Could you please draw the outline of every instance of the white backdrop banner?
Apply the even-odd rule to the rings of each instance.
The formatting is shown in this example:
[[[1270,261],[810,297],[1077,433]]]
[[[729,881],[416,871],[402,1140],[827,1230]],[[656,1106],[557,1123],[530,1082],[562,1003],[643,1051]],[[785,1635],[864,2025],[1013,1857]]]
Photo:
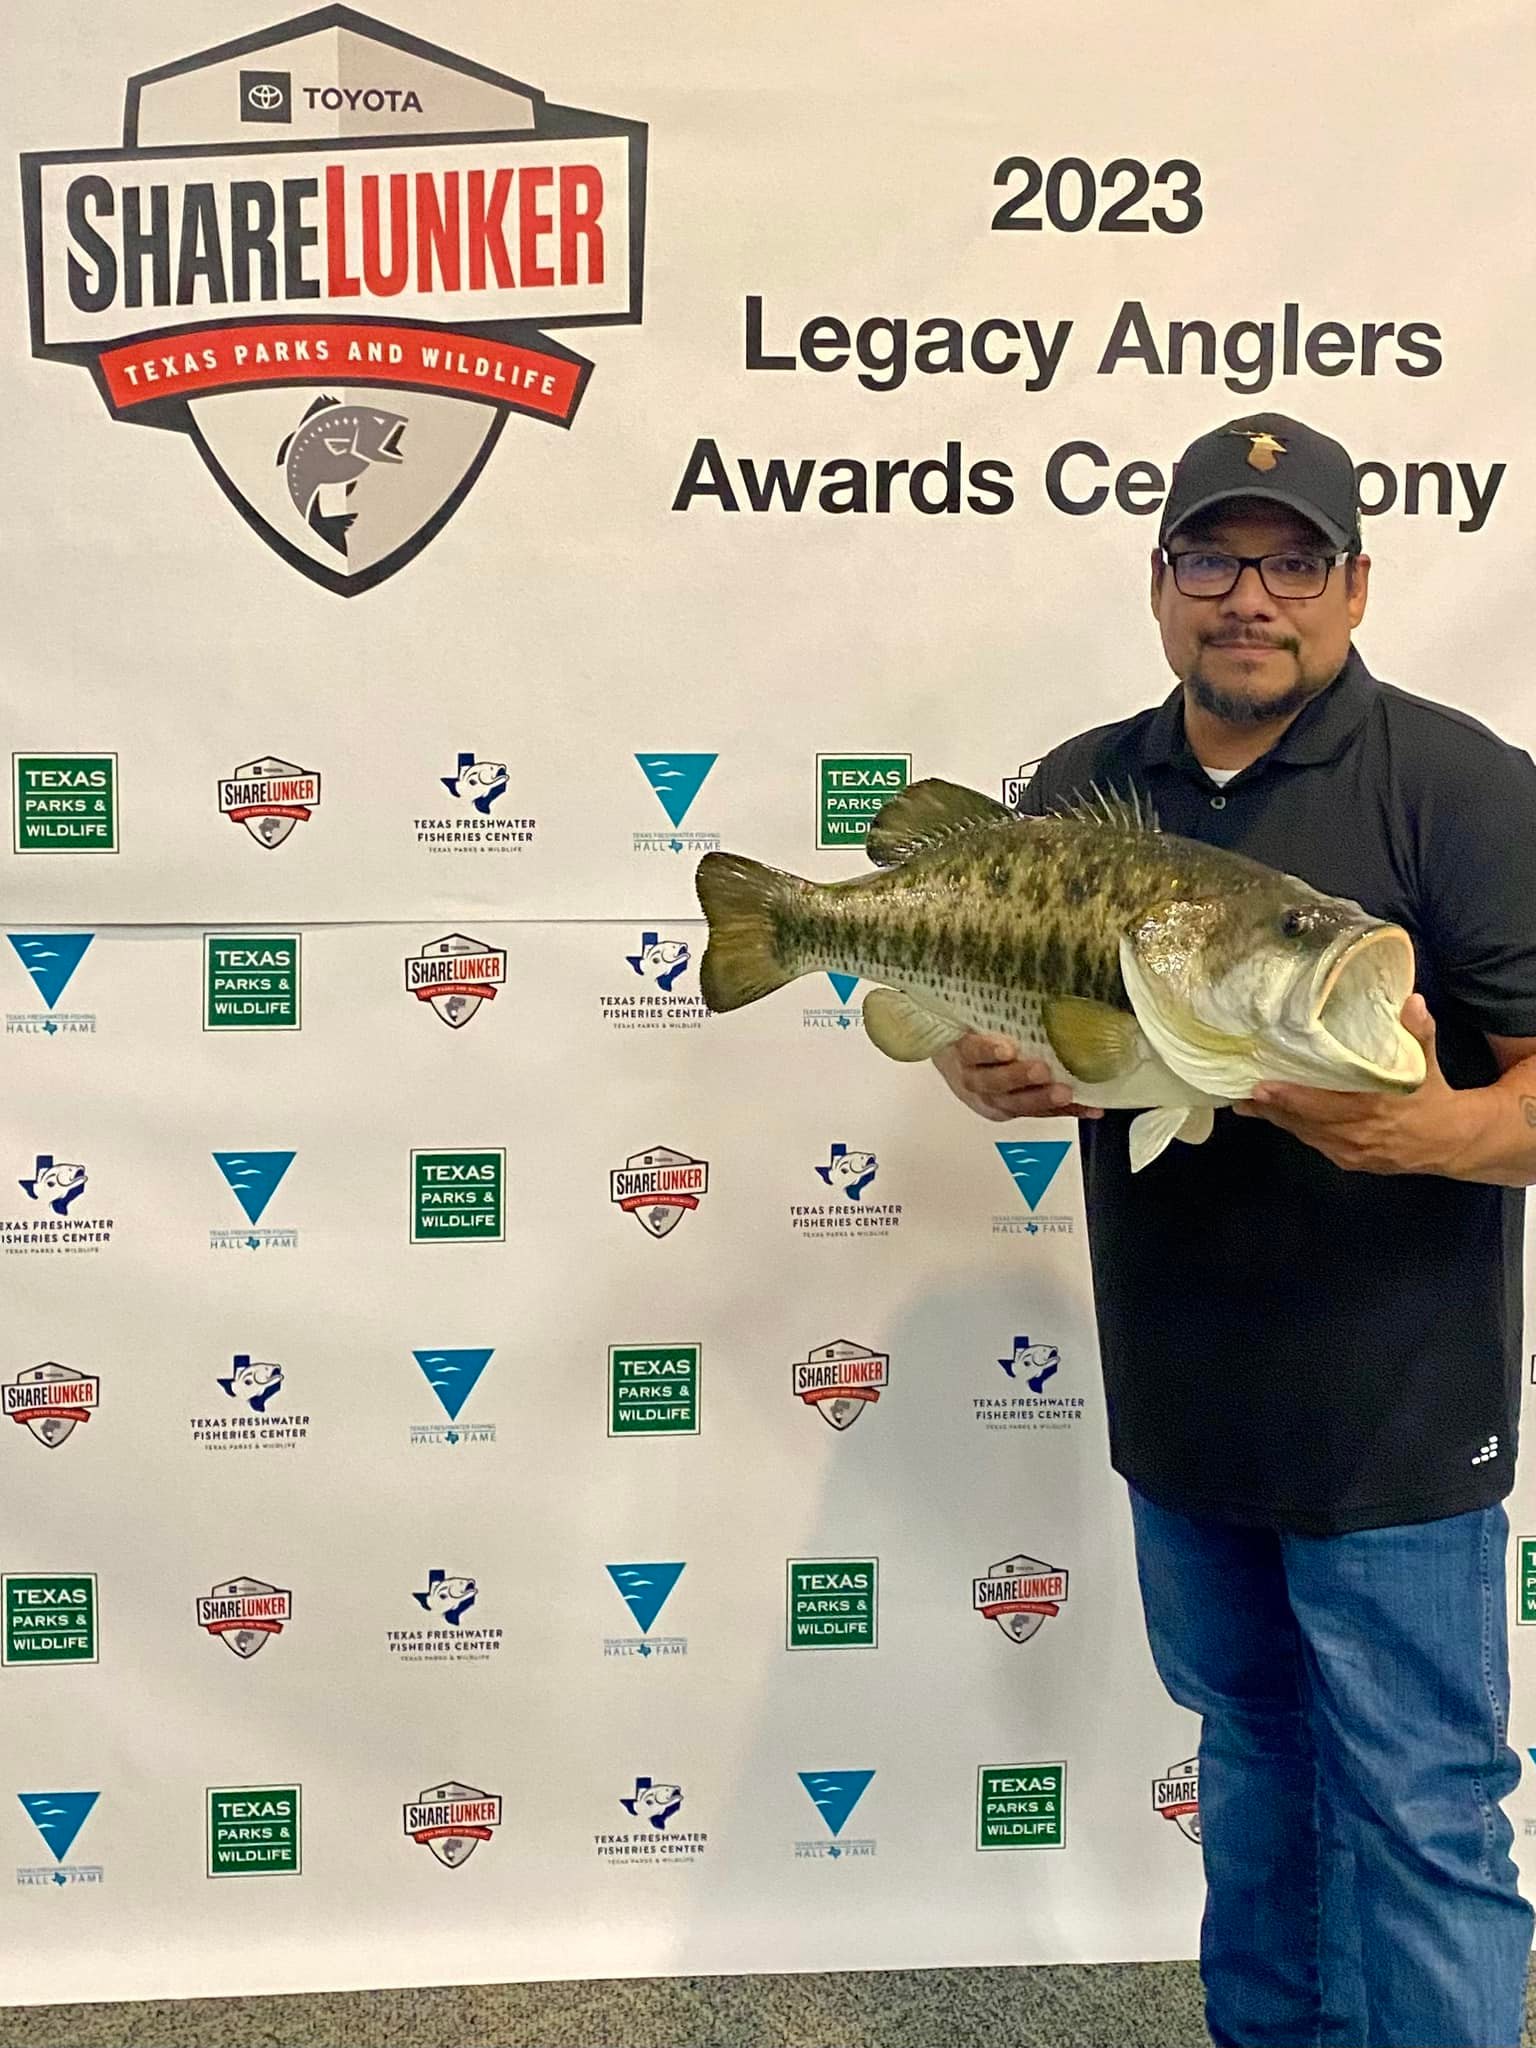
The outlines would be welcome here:
[[[906,780],[936,772],[1010,798],[1049,745],[1166,693],[1145,571],[1173,459],[1194,433],[1260,407],[1304,416],[1355,452],[1377,570],[1361,647],[1376,672],[1536,743],[1523,614],[1536,537],[1523,340],[1536,307],[1527,103],[1536,27],[1523,5],[1332,8],[1296,0],[1279,24],[1198,2],[1169,17],[1111,0],[1057,12],[787,4],[730,18],[690,0],[517,15],[483,0],[262,13],[252,0],[32,0],[7,11],[0,107],[18,202],[0,213],[5,419],[0,1240],[5,1269],[0,1460],[0,1998],[16,2002],[574,1976],[1178,1957],[1194,1952],[1200,1899],[1195,1723],[1162,1694],[1142,1634],[1123,1488],[1108,1470],[1072,1125],[987,1126],[864,1045],[856,982],[824,974],[718,1022],[698,998],[697,855],[722,844],[823,879],[857,873],[868,818]],[[1536,1537],[1516,1536],[1511,1618],[1536,1624]],[[1516,1625],[1516,1742],[1526,1743],[1536,1662]]]

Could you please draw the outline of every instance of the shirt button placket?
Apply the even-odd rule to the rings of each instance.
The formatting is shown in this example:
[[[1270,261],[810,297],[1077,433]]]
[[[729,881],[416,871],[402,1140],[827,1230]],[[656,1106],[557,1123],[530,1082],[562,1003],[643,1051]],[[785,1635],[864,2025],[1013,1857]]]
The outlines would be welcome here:
[[[1210,807],[1215,810],[1221,810],[1226,807],[1227,799],[1223,793],[1217,793],[1210,798]]]

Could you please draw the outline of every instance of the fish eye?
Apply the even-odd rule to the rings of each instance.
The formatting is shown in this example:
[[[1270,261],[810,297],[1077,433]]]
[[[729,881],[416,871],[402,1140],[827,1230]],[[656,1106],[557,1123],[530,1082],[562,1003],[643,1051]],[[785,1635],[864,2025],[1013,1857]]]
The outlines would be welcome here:
[[[1280,921],[1280,928],[1283,935],[1288,938],[1295,938],[1300,936],[1307,930],[1308,920],[1305,910],[1294,907],[1285,912]]]

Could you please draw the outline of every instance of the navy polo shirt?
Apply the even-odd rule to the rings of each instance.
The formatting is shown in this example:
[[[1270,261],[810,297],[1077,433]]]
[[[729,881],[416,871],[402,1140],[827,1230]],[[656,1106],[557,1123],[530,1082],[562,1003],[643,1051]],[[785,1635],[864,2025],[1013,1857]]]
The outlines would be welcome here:
[[[1205,1145],[1174,1144],[1137,1176],[1128,1169],[1129,1111],[1080,1124],[1093,1280],[1114,1468],[1157,1503],[1176,1510],[1317,1535],[1429,1520],[1490,1505],[1510,1492],[1517,1452],[1524,1192],[1436,1176],[1348,1173],[1274,1125],[1220,1111]],[[1467,715],[1376,681],[1355,652],[1266,755],[1220,787],[1205,774],[1185,739],[1181,689],[1157,708],[1067,741],[1043,760],[1020,808],[1036,814],[1091,783],[1150,792],[1164,830],[1242,852],[1405,927],[1414,941],[1418,987],[1436,1020],[1440,1061],[1452,1087],[1483,1087],[1499,1075],[1486,1035],[1536,1037],[1536,764]]]

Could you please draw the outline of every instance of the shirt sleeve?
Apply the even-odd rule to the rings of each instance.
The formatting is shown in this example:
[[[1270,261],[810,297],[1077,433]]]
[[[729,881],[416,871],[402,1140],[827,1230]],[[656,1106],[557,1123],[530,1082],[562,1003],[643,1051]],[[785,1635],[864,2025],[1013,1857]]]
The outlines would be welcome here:
[[[1443,986],[1487,1034],[1514,1037],[1536,1036],[1536,764],[1526,752],[1477,727],[1476,743],[1445,748],[1446,762],[1421,793],[1417,823],[1418,889],[1426,937]]]

